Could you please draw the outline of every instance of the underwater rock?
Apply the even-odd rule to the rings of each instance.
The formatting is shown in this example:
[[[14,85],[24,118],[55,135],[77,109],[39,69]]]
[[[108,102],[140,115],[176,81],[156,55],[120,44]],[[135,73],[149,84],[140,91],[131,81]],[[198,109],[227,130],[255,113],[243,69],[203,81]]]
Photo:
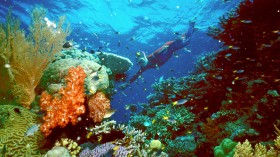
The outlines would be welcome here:
[[[133,64],[129,59],[112,53],[107,53],[103,52],[98,54],[99,60],[100,58],[101,65],[105,65],[108,68],[110,68],[113,74],[121,74],[127,72],[133,65]]]
[[[44,143],[44,138],[43,134],[39,131],[34,132],[34,134],[29,136],[25,136],[26,133],[28,129],[34,125],[39,123],[38,121],[39,117],[34,113],[33,113],[25,108],[19,106],[11,105],[1,105],[0,108],[0,112],[2,124],[0,128],[0,148],[2,148],[6,147],[6,148],[5,156],[31,156],[35,157],[37,156],[41,156],[41,154],[39,148],[41,148]]]

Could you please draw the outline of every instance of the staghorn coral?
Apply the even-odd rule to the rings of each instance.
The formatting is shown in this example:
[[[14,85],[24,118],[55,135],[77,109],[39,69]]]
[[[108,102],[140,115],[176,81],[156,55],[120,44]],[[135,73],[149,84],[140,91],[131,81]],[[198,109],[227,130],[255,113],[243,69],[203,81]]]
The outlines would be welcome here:
[[[1,23],[0,26],[0,57],[4,60],[7,67],[9,77],[11,82],[12,82],[11,87],[13,94],[17,99],[24,107],[29,108],[31,103],[34,99],[36,94],[35,89],[39,82],[42,76],[43,72],[46,68],[48,64],[52,61],[54,55],[62,49],[62,45],[69,33],[68,29],[63,29],[64,18],[62,17],[59,21],[56,27],[51,26],[49,27],[44,20],[44,17],[46,17],[46,11],[42,8],[36,8],[31,12],[32,23],[30,27],[30,33],[27,37],[24,31],[20,29],[20,21],[12,17],[10,11],[5,24]]]
[[[84,85],[84,80],[86,75],[82,67],[73,68],[75,67],[69,69],[67,78],[65,78],[67,85],[66,87],[60,89],[59,93],[61,97],[55,96],[53,99],[52,96],[45,92],[42,93],[40,100],[40,104],[42,111],[45,111],[46,113],[45,117],[43,118],[45,122],[40,127],[41,131],[47,136],[51,133],[53,128],[58,127],[56,126],[65,127],[70,121],[74,126],[77,122],[78,116],[85,112],[85,106],[83,105],[85,100]]]
[[[89,113],[89,117],[93,119],[94,122],[101,122],[103,119],[108,109],[110,109],[110,101],[102,92],[98,92],[93,95],[89,97],[88,104]]]
[[[116,121],[112,120],[110,121],[104,121],[99,125],[95,125],[95,126],[88,129],[88,130],[94,134],[94,135],[98,135],[103,133],[107,134],[108,132],[109,134],[113,127],[114,128],[116,124]]]
[[[33,135],[29,136],[25,136],[26,131],[32,126],[39,123],[39,117],[34,113],[22,107],[13,105],[1,105],[0,108],[0,114],[1,116],[6,115],[6,116],[3,121],[3,125],[0,128],[0,148],[6,147],[6,151],[5,156],[32,156],[34,157],[39,156],[37,157],[42,156],[40,148],[44,145],[44,136],[40,131],[36,131]]]

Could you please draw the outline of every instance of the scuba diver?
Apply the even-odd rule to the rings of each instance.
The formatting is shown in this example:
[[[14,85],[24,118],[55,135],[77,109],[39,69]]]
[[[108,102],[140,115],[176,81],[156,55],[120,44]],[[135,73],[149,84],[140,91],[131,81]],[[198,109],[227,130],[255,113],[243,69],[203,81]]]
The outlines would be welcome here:
[[[196,19],[205,6],[206,4],[205,2],[203,5],[196,14],[193,19],[189,21],[189,27],[187,32],[183,34],[180,38],[170,41],[167,42],[161,47],[148,56],[146,57],[145,53],[143,52],[137,52],[136,55],[136,61],[140,67],[140,68],[136,74],[134,74],[130,80],[120,86],[120,89],[124,89],[129,86],[128,85],[132,83],[144,72],[149,69],[161,67],[164,64],[171,58],[175,51],[176,51],[185,47],[190,44],[191,37],[193,33],[195,28],[194,28],[196,20]]]
[[[141,74],[147,70],[152,68],[156,68],[161,66],[164,64],[171,58],[175,51],[176,51],[183,48],[188,45],[189,45],[191,37],[192,34],[194,30],[195,20],[191,20],[189,23],[189,28],[187,32],[185,33],[179,38],[172,41],[169,41],[167,42],[162,46],[147,57],[146,56],[144,52],[137,52],[136,55],[136,62],[140,65],[140,69],[138,71],[129,81],[129,83],[133,83]]]

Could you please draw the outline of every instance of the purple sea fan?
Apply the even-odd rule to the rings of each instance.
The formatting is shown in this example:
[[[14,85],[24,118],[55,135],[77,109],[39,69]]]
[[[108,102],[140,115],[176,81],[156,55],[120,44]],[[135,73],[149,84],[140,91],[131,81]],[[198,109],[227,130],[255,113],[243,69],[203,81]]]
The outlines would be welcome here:
[[[128,152],[129,153],[125,148],[125,147],[115,145],[111,143],[107,143],[100,145],[96,147],[92,150],[91,150],[88,148],[87,148],[80,153],[79,156],[80,157],[102,157],[106,155],[107,156],[112,156],[114,155],[116,157],[123,157],[128,156]]]

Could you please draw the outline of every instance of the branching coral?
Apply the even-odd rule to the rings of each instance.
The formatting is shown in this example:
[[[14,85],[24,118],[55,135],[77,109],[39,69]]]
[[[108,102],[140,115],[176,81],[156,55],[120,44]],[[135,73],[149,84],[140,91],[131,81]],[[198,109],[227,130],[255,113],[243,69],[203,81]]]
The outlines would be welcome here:
[[[44,124],[42,124],[40,128],[43,133],[47,136],[51,133],[52,129],[58,126],[65,127],[70,121],[73,125],[77,123],[78,116],[85,113],[85,106],[83,105],[85,100],[84,85],[84,80],[86,75],[82,67],[78,67],[76,68],[70,68],[68,72],[68,76],[65,78],[67,85],[66,87],[60,89],[59,94],[61,95],[60,99],[58,96],[52,98],[52,96],[45,92],[42,93],[40,101],[41,109],[47,113],[44,118]]]
[[[110,100],[101,92],[97,92],[97,93],[91,96],[90,97],[88,102],[89,116],[89,117],[93,119],[94,122],[101,122],[103,119],[106,113],[110,107]]]
[[[64,18],[61,18],[56,27],[48,26],[44,20],[44,18],[46,15],[46,11],[41,8],[35,8],[31,14],[32,19],[32,23],[30,27],[30,34],[26,38],[25,32],[20,29],[20,22],[16,19],[11,16],[11,11],[7,17],[6,24],[0,24],[0,56],[5,62],[12,85],[12,89],[14,96],[18,97],[18,102],[22,104],[25,107],[29,108],[29,106],[35,97],[35,89],[39,82],[43,72],[46,68],[48,64],[52,61],[54,55],[62,49],[62,45],[69,33],[68,29],[63,29]]]
[[[280,138],[279,136],[274,140],[275,144],[275,147],[270,147],[270,149],[267,149],[266,146],[265,146],[261,144],[260,143],[255,145],[255,149],[252,148],[252,146],[247,139],[242,143],[239,142],[236,146],[235,148],[235,152],[234,157],[246,156],[247,157],[261,157],[259,156],[268,157],[274,157],[279,156],[280,152],[279,146],[280,142]]]

